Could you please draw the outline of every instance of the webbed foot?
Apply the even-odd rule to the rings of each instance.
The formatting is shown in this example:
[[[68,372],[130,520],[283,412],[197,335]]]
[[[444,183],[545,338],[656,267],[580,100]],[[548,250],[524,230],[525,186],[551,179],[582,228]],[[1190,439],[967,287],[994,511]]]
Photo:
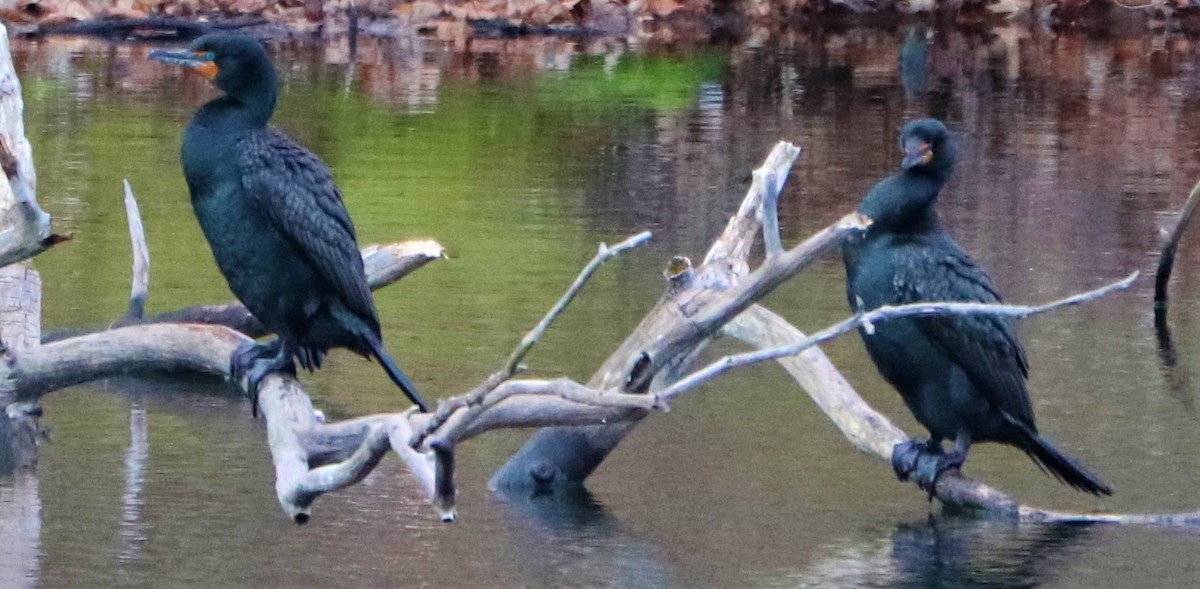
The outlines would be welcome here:
[[[913,473],[918,471],[921,462],[925,460],[927,455],[940,455],[943,451],[941,444],[932,440],[921,440],[912,439],[899,443],[894,446],[891,460],[892,468],[899,481],[908,481]]]
[[[258,414],[258,394],[261,381],[269,372],[282,371],[295,375],[295,367],[290,355],[285,349],[282,340],[277,338],[265,344],[260,344],[251,341],[239,345],[230,358],[230,374],[235,383],[240,385],[244,377],[246,381],[246,393],[252,404],[252,415],[256,418]]]
[[[932,440],[920,441],[915,439],[897,444],[894,448],[891,460],[893,469],[898,479],[902,481],[912,480],[932,499],[937,481],[943,472],[961,467],[966,457],[965,453],[957,450],[946,453],[939,441]]]

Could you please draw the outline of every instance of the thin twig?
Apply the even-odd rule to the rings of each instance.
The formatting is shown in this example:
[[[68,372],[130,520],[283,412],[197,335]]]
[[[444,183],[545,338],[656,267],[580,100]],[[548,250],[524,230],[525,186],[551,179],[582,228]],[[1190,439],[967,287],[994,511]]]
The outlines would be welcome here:
[[[883,306],[868,312],[860,312],[790,345],[728,356],[720,359],[678,381],[659,392],[658,397],[661,402],[667,403],[674,397],[712,378],[737,367],[768,361],[797,354],[808,348],[830,341],[860,327],[872,332],[875,323],[900,317],[985,314],[1011,317],[1019,319],[1043,313],[1063,307],[1076,305],[1095,300],[1117,290],[1128,288],[1140,273],[1134,272],[1125,278],[1096,289],[1038,306],[1028,306],[974,303],[932,302],[893,306]]]
[[[587,265],[582,269],[577,277],[564,294],[531,331],[527,332],[509,358],[504,370],[510,376],[516,374],[520,363],[532,347],[544,334],[555,320],[566,308],[594,273],[603,263],[627,250],[642,245],[652,237],[651,231],[645,231],[628,238],[615,246],[609,247],[601,242],[597,253]]]
[[[441,401],[432,418],[414,436],[410,444],[414,449],[427,445],[427,438],[444,425],[460,410],[480,405],[488,394],[520,371],[520,364],[531,348],[544,334],[556,318],[560,316],[594,273],[603,263],[629,249],[642,245],[652,237],[652,232],[646,231],[630,237],[614,246],[600,245],[597,253],[582,270],[560,299],[522,339],[515,348],[501,370],[490,375],[476,387],[466,394]],[[469,412],[456,418],[458,422],[471,419],[474,414]]]

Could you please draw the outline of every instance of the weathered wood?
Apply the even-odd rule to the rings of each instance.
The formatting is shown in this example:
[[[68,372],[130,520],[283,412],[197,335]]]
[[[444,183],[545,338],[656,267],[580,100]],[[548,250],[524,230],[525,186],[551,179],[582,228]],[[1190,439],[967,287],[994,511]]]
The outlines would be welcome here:
[[[0,341],[9,350],[22,350],[39,344],[41,336],[41,281],[39,273],[28,264],[19,263],[0,268]]]
[[[779,191],[800,151],[795,146],[782,142],[776,146],[758,171],[739,210],[710,249],[704,264],[695,269],[670,267],[667,291],[616,351],[600,367],[585,386],[593,390],[636,393],[654,391],[678,377],[694,355],[704,348],[719,325],[719,319],[710,317],[708,325],[698,328],[693,317],[700,309],[720,307],[726,287],[733,287],[739,262],[742,268],[761,223],[762,207],[769,191]],[[588,427],[554,427],[539,430],[489,481],[489,487],[512,489],[580,485],[637,424],[636,420]]]
[[[446,258],[445,249],[435,240],[412,240],[382,245],[370,245],[361,249],[364,267],[370,288],[375,290],[394,283],[403,277],[433,261]],[[258,337],[268,334],[267,330],[240,302],[197,306],[159,314],[145,319],[146,322],[161,322],[221,325],[234,329],[251,337]],[[135,321],[122,321],[122,324],[139,323]]]
[[[123,182],[124,190],[124,201],[131,243],[132,259],[130,304],[123,321],[128,322],[140,321],[143,317],[148,294],[150,261],[148,247],[139,208],[130,184],[126,178]]]
[[[48,392],[94,380],[132,374],[146,374],[181,371],[225,375],[228,369],[229,356],[237,345],[246,340],[245,336],[221,326],[173,324],[156,324],[121,328],[66,339],[30,348],[0,364],[0,405],[22,401],[35,401]]]
[[[60,239],[50,233],[50,217],[39,207],[35,198],[36,177],[32,157],[32,150],[24,131],[21,86],[12,62],[6,27],[0,26],[0,166],[7,181],[0,181],[0,345],[6,353],[16,353],[38,344],[40,340],[41,284],[39,275],[26,260],[54,244]],[[0,474],[18,469],[32,468],[36,464],[38,443],[41,437],[37,419],[41,411],[35,404],[0,402],[0,452],[7,455],[0,465]]]
[[[63,239],[51,234],[51,217],[38,206],[36,199],[36,178],[32,157],[32,149],[24,131],[21,85],[13,65],[9,46],[7,29],[0,24],[0,167],[9,181],[0,183],[0,267],[33,257]]]
[[[1155,282],[1155,293],[1154,297],[1156,320],[1161,321],[1165,320],[1168,300],[1168,286],[1178,245],[1192,218],[1200,199],[1200,181],[1198,181],[1189,194],[1183,207],[1176,217],[1170,231],[1165,232],[1164,244],[1156,271]]]

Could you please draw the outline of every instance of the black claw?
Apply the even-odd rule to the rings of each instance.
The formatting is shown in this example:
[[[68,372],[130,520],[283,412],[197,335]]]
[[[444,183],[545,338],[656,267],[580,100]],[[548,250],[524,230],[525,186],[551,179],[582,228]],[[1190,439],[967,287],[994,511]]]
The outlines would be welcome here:
[[[965,461],[965,456],[956,452],[948,454],[926,455],[923,460],[918,460],[916,479],[918,486],[928,494],[930,501],[933,498],[937,483],[943,473],[947,471],[959,469]]]
[[[914,440],[909,440],[904,442],[899,443],[894,446],[891,458],[891,462],[893,470],[898,480],[903,481],[909,480],[909,476],[916,470],[919,457],[923,447],[920,443]]]

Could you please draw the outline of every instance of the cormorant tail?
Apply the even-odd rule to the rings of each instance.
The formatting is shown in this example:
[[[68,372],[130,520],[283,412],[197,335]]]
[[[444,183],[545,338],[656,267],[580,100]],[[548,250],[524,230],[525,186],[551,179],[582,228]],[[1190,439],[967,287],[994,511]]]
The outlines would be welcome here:
[[[370,347],[372,356],[378,361],[387,373],[389,377],[422,412],[428,412],[428,408],[418,393],[416,388],[383,347],[382,343],[378,337],[368,336],[364,338]]]
[[[1027,425],[1020,422],[1005,413],[1005,418],[1016,427],[1020,434],[1018,446],[1023,449],[1037,465],[1065,484],[1077,490],[1096,495],[1112,495],[1112,490],[1095,475],[1071,458],[1059,450],[1050,442]]]

